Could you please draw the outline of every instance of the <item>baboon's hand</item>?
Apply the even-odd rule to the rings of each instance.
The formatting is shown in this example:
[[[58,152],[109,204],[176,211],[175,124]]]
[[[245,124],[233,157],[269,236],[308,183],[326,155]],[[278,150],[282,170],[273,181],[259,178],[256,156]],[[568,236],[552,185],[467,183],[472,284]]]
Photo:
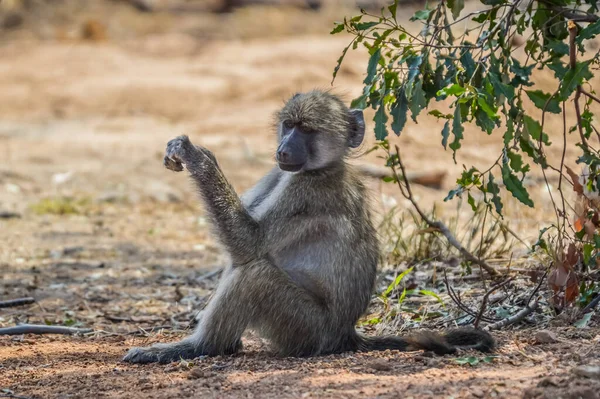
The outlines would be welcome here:
[[[164,164],[166,168],[176,172],[183,171],[183,164],[187,164],[190,160],[190,157],[196,155],[192,153],[196,151],[196,150],[187,136],[183,135],[171,140],[167,143],[166,153],[164,159]]]
[[[187,136],[183,135],[176,138],[168,142],[164,159],[164,164],[166,168],[178,172],[183,170],[184,163],[189,168],[190,164],[200,164],[209,159],[214,161],[214,156],[208,150],[198,146],[193,145]]]

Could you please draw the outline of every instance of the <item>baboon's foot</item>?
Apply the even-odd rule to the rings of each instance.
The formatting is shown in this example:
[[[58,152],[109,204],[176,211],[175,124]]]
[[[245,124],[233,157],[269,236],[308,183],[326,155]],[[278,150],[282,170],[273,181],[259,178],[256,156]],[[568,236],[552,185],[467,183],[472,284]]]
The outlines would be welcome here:
[[[233,344],[227,345],[218,350],[212,350],[204,348],[201,344],[199,345],[183,340],[185,341],[167,344],[156,344],[149,347],[135,347],[130,349],[123,359],[126,362],[142,364],[149,363],[159,363],[164,364],[182,360],[190,360],[203,355],[213,356],[220,355],[227,355],[235,353],[242,349],[242,341],[239,340]]]
[[[159,363],[164,364],[185,359],[192,359],[197,357],[203,355],[201,348],[187,342],[176,342],[178,343],[164,344],[157,344],[147,347],[135,347],[130,349],[123,359],[126,362],[142,364],[149,363]]]

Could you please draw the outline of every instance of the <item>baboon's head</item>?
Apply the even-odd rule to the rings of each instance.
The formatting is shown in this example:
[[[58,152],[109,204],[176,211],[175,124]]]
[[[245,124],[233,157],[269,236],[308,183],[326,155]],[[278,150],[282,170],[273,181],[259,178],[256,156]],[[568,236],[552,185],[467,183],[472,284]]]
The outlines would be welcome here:
[[[285,105],[278,115],[278,132],[279,144],[276,155],[277,162],[282,170],[295,172],[320,169],[341,161],[350,148],[357,148],[364,138],[365,126],[363,111],[348,109],[341,100],[329,93],[320,91],[312,91],[294,95]]]

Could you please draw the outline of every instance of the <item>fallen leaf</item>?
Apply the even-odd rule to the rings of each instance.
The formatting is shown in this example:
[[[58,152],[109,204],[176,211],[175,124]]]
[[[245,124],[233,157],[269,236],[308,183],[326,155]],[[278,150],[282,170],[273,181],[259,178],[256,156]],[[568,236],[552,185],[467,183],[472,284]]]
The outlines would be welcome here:
[[[573,189],[577,194],[582,195],[583,195],[583,187],[581,183],[579,181],[579,177],[572,169],[565,165],[567,172],[571,178],[573,183]]]

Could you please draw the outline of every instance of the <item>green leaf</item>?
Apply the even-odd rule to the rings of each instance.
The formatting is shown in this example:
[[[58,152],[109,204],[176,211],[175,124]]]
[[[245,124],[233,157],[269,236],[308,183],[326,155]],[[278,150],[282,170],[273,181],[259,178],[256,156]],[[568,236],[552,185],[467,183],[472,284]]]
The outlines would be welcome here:
[[[389,10],[391,14],[394,19],[396,18],[396,14],[398,5],[398,0],[394,0],[394,3],[389,6],[388,5],[388,10]]]
[[[418,10],[410,19],[410,21],[425,20],[427,20],[433,10]]]
[[[419,294],[427,296],[430,296],[434,298],[445,308],[445,305],[443,301],[440,296],[436,293],[430,290],[426,290],[422,289],[420,291],[419,289]]]
[[[583,246],[583,252],[584,260],[584,264],[591,266],[590,263],[590,261],[592,257],[592,252],[595,246],[589,243],[585,243]]]
[[[516,172],[527,172],[529,169],[529,165],[525,165],[525,167],[522,165],[524,165],[523,160],[521,155],[513,152],[511,151],[507,151],[507,155],[510,160],[510,168]]]
[[[540,90],[526,90],[526,93],[531,101],[534,103],[536,107],[540,109],[545,110],[552,113],[559,114],[562,112],[558,99],[554,98],[551,99],[551,95]]]
[[[515,90],[512,86],[502,83],[498,76],[491,72],[488,76],[491,83],[494,89],[495,93],[494,92],[496,99],[501,93],[510,103],[515,96]]]
[[[512,173],[512,171],[507,163],[504,163],[501,169],[503,181],[507,189],[514,197],[527,206],[534,207],[534,203],[529,196],[529,194],[517,176]]]
[[[403,288],[403,291],[401,295],[398,299],[398,304],[402,304],[404,301],[406,297],[407,293],[407,289],[405,288]]]
[[[406,63],[409,70],[408,73],[405,84],[407,87],[411,88],[414,81],[417,75],[419,74],[421,65],[423,60],[423,56],[412,56],[406,59]]]
[[[534,85],[528,80],[535,65],[535,64],[530,65],[525,67],[521,66],[519,61],[513,57],[511,57],[511,62],[510,69],[515,75],[511,83],[512,87],[517,87],[521,85],[528,86]]]
[[[577,42],[580,44],[585,40],[593,37],[600,33],[600,20],[599,20],[595,22],[588,25],[588,26],[581,30],[577,36]]]
[[[425,97],[425,94],[422,88],[422,81],[418,80],[415,85],[412,91],[412,97],[410,103],[411,116],[413,121],[417,122],[417,117],[423,108],[425,108],[427,104],[427,101]]]
[[[367,106],[367,100],[370,93],[366,93],[351,101],[351,108],[356,109],[365,109]]]
[[[446,122],[442,131],[442,145],[446,151],[447,148],[448,139],[450,132],[449,123],[451,122],[447,121]]]
[[[477,17],[472,18],[472,21],[479,23],[482,23],[488,19],[490,15],[490,13],[489,11],[485,11],[476,16]]]
[[[547,243],[543,236],[550,228],[551,227],[545,227],[539,231],[539,235],[538,240],[532,247],[532,251],[535,251],[536,247],[540,247],[542,249],[548,252],[548,248]]]
[[[475,113],[475,121],[477,125],[484,131],[488,134],[491,134],[496,126],[494,119],[490,118],[488,114],[481,109],[483,108],[479,108]],[[497,120],[500,118],[496,117],[495,119]]]
[[[375,26],[378,25],[378,22],[370,21],[372,22],[367,22],[355,23],[351,24],[359,31],[361,31],[366,30]]]
[[[586,328],[591,318],[594,314],[595,312],[592,311],[585,314],[584,315],[580,320],[575,323],[574,324],[575,327],[580,328]]]
[[[546,65],[550,70],[554,71],[555,76],[558,80],[562,80],[565,75],[569,69],[567,65],[557,59],[556,59],[551,63],[546,64]]]
[[[475,366],[479,363],[479,359],[476,357],[466,357],[462,358],[459,358],[455,359],[456,363],[460,365],[464,365]]]
[[[449,191],[447,195],[444,199],[445,202],[451,200],[456,196],[459,196],[459,198],[464,191],[464,189],[461,185],[457,188]]]
[[[454,20],[455,20],[459,17],[460,13],[464,8],[464,0],[448,0],[447,4],[450,9],[451,9]]]
[[[377,49],[371,56],[368,63],[367,74],[366,79],[362,82],[366,85],[368,85],[373,84],[372,83],[377,71],[377,66],[381,57],[381,49]]]
[[[452,95],[457,96],[457,97],[461,95],[465,92],[465,88],[458,84],[454,84],[452,85],[444,88],[438,91],[437,94],[439,96],[448,96]]]
[[[528,137],[524,137],[522,134],[519,140],[519,145],[522,151],[530,156],[534,161],[536,163],[542,166],[542,168],[547,168],[547,163],[544,157],[541,157],[538,150],[533,143]]]
[[[500,191],[499,187],[495,182],[493,174],[489,172],[489,178],[487,186],[487,192],[493,195],[491,201],[494,205],[497,214],[502,216],[502,212],[503,206],[500,196],[499,197]]]
[[[340,57],[338,58],[336,66],[334,69],[332,82],[332,84],[335,79],[340,68],[344,58],[350,46],[348,46],[344,48]]]
[[[393,132],[398,136],[399,136],[405,125],[407,119],[408,107],[408,102],[404,88],[401,88],[394,104],[392,107],[391,112],[393,120],[391,127]]]
[[[382,140],[386,138],[388,134],[386,125],[388,118],[385,111],[385,107],[383,103],[381,103],[374,117],[375,127],[375,135],[377,140]]]
[[[330,33],[331,35],[339,33],[343,31],[345,26],[343,23],[336,23],[336,25],[332,31]]]
[[[453,115],[451,114],[445,114],[440,111],[436,109],[429,111],[428,114],[433,116],[439,119],[441,118],[444,119],[448,119],[448,120],[453,118]]]
[[[561,56],[569,54],[569,46],[565,43],[561,41],[560,41],[552,40],[554,41],[549,41],[546,45],[546,47]]]
[[[472,78],[474,73],[475,73],[476,65],[471,53],[472,52],[467,49],[465,49],[460,58],[460,61],[465,70],[465,74],[467,79],[471,79]],[[469,44],[466,41],[465,44]]]
[[[561,83],[560,92],[560,99],[565,100],[574,92],[577,86],[582,84],[584,80],[590,80],[593,76],[589,69],[589,65],[591,60],[580,63],[577,63],[575,69],[569,69],[564,76]]]
[[[477,208],[476,203],[475,205],[475,200],[472,196],[470,192],[467,192],[468,198],[468,203],[471,207],[473,212],[476,212]]]
[[[460,149],[461,145],[460,141],[463,139],[463,135],[464,129],[462,125],[462,121],[460,108],[457,104],[454,114],[454,117],[452,127],[452,131],[454,135],[454,140],[449,146],[453,151],[453,157],[455,157],[457,149]]]
[[[486,101],[485,98],[481,96],[477,98],[477,101],[480,107],[490,118],[495,119],[499,118],[496,112],[490,106]]]
[[[386,289],[382,294],[383,297],[387,297],[400,283],[406,275],[413,271],[413,267],[411,267],[406,270],[397,276],[394,280]]]
[[[548,135],[542,132],[540,123],[530,117],[526,115],[523,116],[524,126],[526,130],[536,142],[539,142],[541,134],[543,144],[550,145]]]

